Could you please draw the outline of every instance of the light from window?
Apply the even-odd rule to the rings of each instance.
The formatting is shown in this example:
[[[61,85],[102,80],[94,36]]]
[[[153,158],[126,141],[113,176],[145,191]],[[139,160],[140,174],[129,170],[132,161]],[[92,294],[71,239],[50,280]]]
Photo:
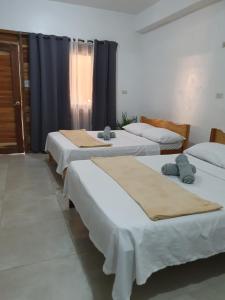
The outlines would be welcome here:
[[[77,129],[82,128],[90,129],[91,125],[92,96],[93,65],[93,45],[89,43],[77,42],[73,42],[71,49],[70,58],[70,96],[71,108],[73,120],[73,127]]]

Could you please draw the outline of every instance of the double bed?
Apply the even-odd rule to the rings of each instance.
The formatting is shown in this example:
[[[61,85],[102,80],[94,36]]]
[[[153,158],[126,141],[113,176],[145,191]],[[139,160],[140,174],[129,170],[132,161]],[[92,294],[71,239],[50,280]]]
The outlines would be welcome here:
[[[92,157],[107,157],[127,155],[142,156],[146,156],[162,154],[179,153],[183,151],[187,145],[189,136],[190,126],[185,124],[177,124],[169,121],[156,119],[152,119],[141,117],[141,122],[157,127],[165,128],[184,137],[184,141],[183,142],[168,144],[160,144],[143,137],[128,132],[124,130],[115,130],[116,138],[115,138],[105,142],[113,145],[111,147],[91,148],[80,148],[75,145],[68,139],[59,132],[55,132],[49,133],[47,137],[45,150],[49,155],[50,160],[56,161],[57,167],[56,171],[61,175],[63,175],[68,166],[71,161],[84,160],[90,159]],[[88,134],[98,140],[97,136],[99,131],[87,131]]]
[[[143,210],[116,181],[90,160],[84,161],[75,161],[70,164],[65,180],[64,193],[69,201],[75,206],[88,230],[90,238],[94,244],[103,254],[106,259],[103,268],[104,274],[116,274],[112,294],[113,300],[130,300],[132,289],[134,280],[139,285],[143,285],[153,273],[168,266],[177,265],[225,252],[225,212],[224,208],[217,211],[173,218],[157,221],[152,221]],[[215,202],[225,208],[225,169],[188,154],[189,162],[195,165],[197,169],[196,180],[193,185],[185,185],[176,177],[170,177],[171,181],[194,194],[207,200]],[[160,173],[161,166],[165,163],[174,161],[176,155],[135,157],[136,160]],[[224,143],[225,133],[219,130],[213,129],[211,136],[211,142]]]

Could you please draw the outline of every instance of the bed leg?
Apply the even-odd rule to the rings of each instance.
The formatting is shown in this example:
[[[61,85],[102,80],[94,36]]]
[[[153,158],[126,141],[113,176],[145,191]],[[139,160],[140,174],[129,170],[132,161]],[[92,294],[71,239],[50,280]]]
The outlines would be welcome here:
[[[69,202],[69,207],[70,209],[75,208],[75,207],[72,201],[70,199]]]
[[[62,178],[64,182],[66,175],[67,171],[67,167],[63,172],[62,177]]]
[[[51,154],[49,152],[48,155],[49,163],[52,163],[54,160]]]

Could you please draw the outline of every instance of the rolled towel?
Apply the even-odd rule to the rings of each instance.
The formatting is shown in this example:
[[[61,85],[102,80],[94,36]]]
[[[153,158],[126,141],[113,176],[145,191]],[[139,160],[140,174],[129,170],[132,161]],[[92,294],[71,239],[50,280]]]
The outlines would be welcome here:
[[[161,169],[161,171],[163,175],[174,176],[180,176],[179,168],[178,168],[177,164],[171,163],[166,163],[168,164],[163,165]],[[196,172],[196,168],[195,166],[191,164],[192,170],[195,175]]]
[[[110,138],[116,138],[116,133],[114,132],[110,132]]]
[[[195,180],[195,177],[193,172],[192,167],[189,162],[187,156],[183,154],[180,155],[176,157],[176,163],[178,167],[180,175],[180,180],[184,183],[188,184],[192,184]]]
[[[108,126],[106,126],[104,130],[104,140],[110,140],[110,136],[111,128]]]
[[[104,132],[98,132],[97,137],[103,139],[104,137]]]
[[[98,132],[97,137],[103,139],[104,139],[104,132]],[[116,133],[114,132],[110,132],[110,138],[116,138]]]

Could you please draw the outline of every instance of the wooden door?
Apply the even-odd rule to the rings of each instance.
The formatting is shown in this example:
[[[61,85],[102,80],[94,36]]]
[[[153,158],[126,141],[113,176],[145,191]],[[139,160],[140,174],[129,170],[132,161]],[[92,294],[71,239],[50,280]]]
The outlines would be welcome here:
[[[15,43],[6,43],[0,42],[0,153],[19,153],[24,152],[24,148],[22,128],[21,103],[21,86],[19,56],[19,45]]]

